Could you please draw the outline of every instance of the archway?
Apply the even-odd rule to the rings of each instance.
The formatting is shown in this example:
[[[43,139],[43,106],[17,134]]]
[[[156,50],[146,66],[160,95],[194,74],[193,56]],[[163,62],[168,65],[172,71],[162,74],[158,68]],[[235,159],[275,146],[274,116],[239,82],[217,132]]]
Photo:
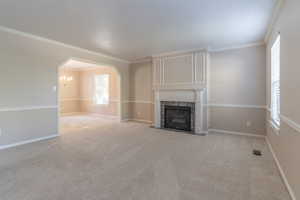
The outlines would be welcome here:
[[[113,66],[78,58],[71,58],[58,67],[57,82],[57,94],[58,116],[58,126],[59,134],[61,134],[67,119],[80,119],[80,120],[84,119],[86,121],[67,121],[69,123],[74,123],[79,127],[88,126],[87,119],[93,118],[97,117],[98,120],[100,117],[113,120],[121,121],[122,104],[121,81],[121,75],[118,69]],[[65,117],[68,116],[77,116],[77,118],[71,117]],[[85,115],[85,118],[81,117]]]

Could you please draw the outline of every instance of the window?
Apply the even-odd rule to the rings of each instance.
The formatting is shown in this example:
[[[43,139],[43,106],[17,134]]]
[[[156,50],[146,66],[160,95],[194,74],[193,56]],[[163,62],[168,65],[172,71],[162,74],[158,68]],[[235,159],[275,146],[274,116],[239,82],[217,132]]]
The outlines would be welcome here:
[[[280,125],[280,36],[279,34],[271,49],[271,116],[272,122],[276,124],[275,125],[279,127]]]
[[[109,102],[109,76],[108,74],[104,74],[102,75],[96,75],[95,78],[95,103],[98,105],[108,104]]]

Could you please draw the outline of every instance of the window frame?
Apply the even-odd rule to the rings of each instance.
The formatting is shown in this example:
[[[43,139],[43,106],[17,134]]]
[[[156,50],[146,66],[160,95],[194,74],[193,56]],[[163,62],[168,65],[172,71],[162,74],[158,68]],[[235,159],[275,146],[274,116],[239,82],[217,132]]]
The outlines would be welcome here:
[[[110,98],[109,94],[110,84],[110,75],[108,74],[98,74],[94,75],[94,101],[95,105],[108,105],[109,103],[109,98]],[[107,100],[103,100],[101,103],[101,101],[97,99],[98,91],[101,90],[97,87],[99,87],[97,83],[97,78],[101,76],[106,76],[107,78],[107,88],[105,89],[107,92]]]
[[[278,131],[280,127],[280,76],[280,69],[281,65],[280,61],[281,49],[281,39],[280,34],[278,34],[271,48],[271,79],[270,83],[271,89],[271,99],[270,97],[271,103],[270,114],[271,122],[272,126]]]

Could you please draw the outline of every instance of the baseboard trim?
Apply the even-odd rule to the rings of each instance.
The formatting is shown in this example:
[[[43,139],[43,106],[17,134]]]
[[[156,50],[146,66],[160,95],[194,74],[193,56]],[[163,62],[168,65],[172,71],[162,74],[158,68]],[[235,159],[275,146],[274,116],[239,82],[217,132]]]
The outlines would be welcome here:
[[[68,116],[79,115],[83,115],[88,113],[80,112],[70,112],[68,113],[61,113],[60,116],[65,117],[63,116]]]
[[[153,124],[153,122],[148,120],[137,119],[131,118],[127,118],[129,119],[123,119],[120,121],[125,122],[132,121],[144,123],[151,124]]]
[[[59,134],[54,134],[56,135],[51,135],[47,136],[34,139],[22,141],[23,142],[19,142],[7,145],[0,145],[0,150],[2,150],[18,146],[27,144],[36,142],[40,141],[54,138],[59,136]]]
[[[266,137],[266,141],[273,157],[274,159],[281,176],[287,189],[290,196],[292,200],[296,200],[296,197],[292,189],[284,172],[276,155],[270,142],[269,141],[268,137]]]
[[[254,137],[261,138],[265,138],[265,136],[264,135],[260,135],[251,133],[247,133],[239,132],[231,131],[216,129],[209,129],[209,132],[214,132],[228,134],[236,135],[245,136]]]

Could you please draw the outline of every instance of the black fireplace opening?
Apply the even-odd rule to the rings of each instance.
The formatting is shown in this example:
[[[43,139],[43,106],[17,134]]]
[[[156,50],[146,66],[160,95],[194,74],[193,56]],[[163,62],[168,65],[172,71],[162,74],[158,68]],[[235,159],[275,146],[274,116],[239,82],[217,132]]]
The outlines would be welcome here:
[[[191,122],[191,107],[181,106],[175,106],[165,105],[164,108],[164,115],[165,121],[164,128],[174,129],[178,130],[187,131],[192,131]]]

